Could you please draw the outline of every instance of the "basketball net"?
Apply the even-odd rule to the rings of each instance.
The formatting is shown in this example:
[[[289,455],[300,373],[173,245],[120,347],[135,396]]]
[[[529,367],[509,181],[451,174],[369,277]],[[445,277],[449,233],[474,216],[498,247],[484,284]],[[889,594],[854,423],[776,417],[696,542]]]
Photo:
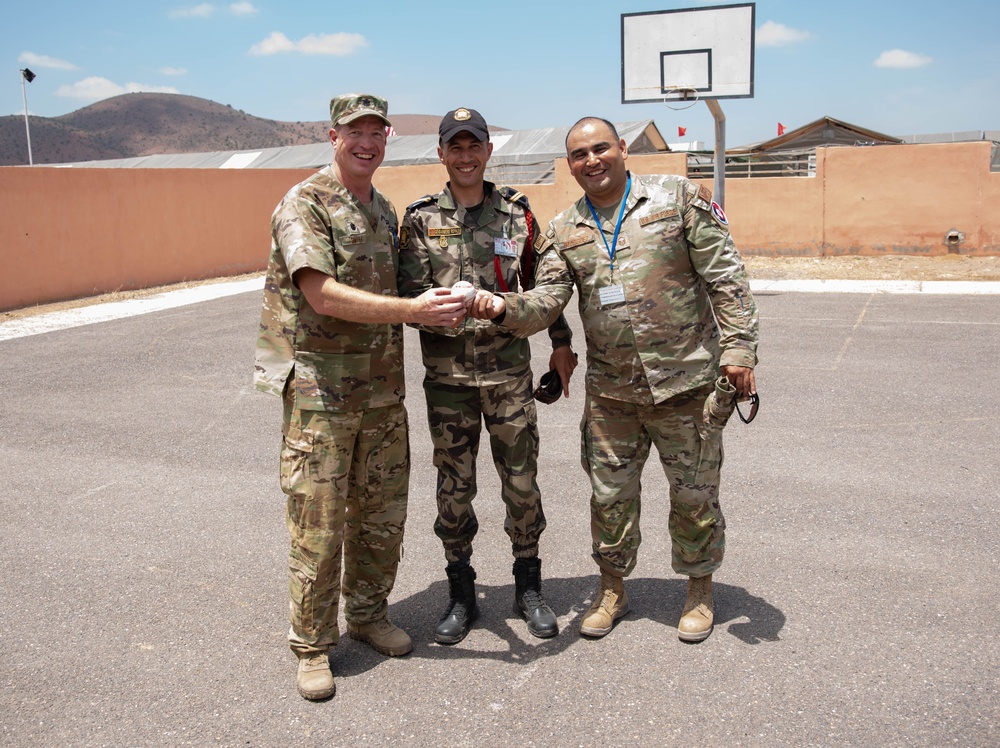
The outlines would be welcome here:
[[[699,94],[697,90],[693,88],[683,87],[672,87],[668,90],[675,98],[665,98],[664,103],[667,108],[676,111],[682,111],[692,107],[699,101]],[[678,102],[683,103],[683,106],[674,106],[671,102]]]

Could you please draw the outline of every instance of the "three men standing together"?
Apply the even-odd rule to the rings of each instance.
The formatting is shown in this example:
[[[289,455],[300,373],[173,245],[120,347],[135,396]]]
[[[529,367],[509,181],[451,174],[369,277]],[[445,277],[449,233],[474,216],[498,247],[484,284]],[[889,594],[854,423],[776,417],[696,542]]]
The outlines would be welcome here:
[[[441,121],[438,153],[450,179],[443,191],[410,205],[398,232],[393,208],[370,182],[384,156],[388,106],[379,97],[351,94],[331,101],[333,163],[291,190],[275,211],[255,376],[256,385],[285,399],[280,485],[288,498],[291,646],[299,658],[298,691],[307,699],[328,698],[335,690],[326,652],[336,644],[341,562],[348,634],[389,655],[406,654],[413,644],[386,616],[405,520],[409,454],[403,398],[402,322],[419,326],[426,374],[424,385],[438,477],[436,533],[444,544],[450,600],[434,636],[447,645],[462,640],[478,614],[471,557],[477,522],[472,506],[480,425],[485,422],[501,482],[514,561],[515,609],[538,638],[557,634],[557,619],[542,596],[538,538],[546,526],[536,479],[537,436],[527,336],[548,327],[553,349],[550,364],[567,388],[575,364],[570,332],[561,313],[576,287],[587,346],[586,402],[581,445],[582,465],[590,477],[593,554],[601,573],[599,595],[581,623],[581,634],[603,637],[629,609],[623,579],[634,569],[639,541],[639,477],[651,444],[656,447],[670,484],[673,569],[691,579],[678,635],[689,642],[707,638],[712,626],[711,575],[723,561],[724,523],[717,493],[722,457],[721,428],[736,399],[755,394],[757,311],[724,215],[706,191],[681,177],[633,177],[625,166],[628,150],[609,122],[590,117],[576,123],[566,139],[569,168],[586,195],[554,220],[543,237],[524,196],[483,179],[492,148],[486,123],[474,109],[455,109]],[[465,280],[476,290],[470,302],[448,288]],[[717,387],[729,401],[718,414],[711,396]]]

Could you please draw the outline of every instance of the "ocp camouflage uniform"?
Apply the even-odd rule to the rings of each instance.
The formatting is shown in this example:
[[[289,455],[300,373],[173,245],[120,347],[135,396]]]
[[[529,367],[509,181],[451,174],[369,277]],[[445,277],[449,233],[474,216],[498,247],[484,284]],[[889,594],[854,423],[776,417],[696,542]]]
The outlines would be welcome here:
[[[380,294],[396,295],[397,219],[392,205],[376,190],[372,204],[364,207],[334,176],[329,166],[290,190],[272,216],[272,249],[266,278],[254,378],[257,388],[284,398],[283,439],[280,466],[281,489],[287,496],[287,522],[290,535],[290,646],[298,655],[325,650],[339,642],[337,615],[343,570],[343,591],[347,621],[365,624],[385,617],[387,598],[393,586],[401,548],[406,512],[409,458],[402,352],[402,325],[355,323],[316,313],[291,278],[301,268],[313,268],[349,286]]]
[[[538,436],[528,341],[501,330],[488,321],[468,317],[457,329],[419,326],[425,373],[424,385],[436,467],[438,515],[434,530],[443,542],[448,562],[469,560],[478,525],[472,502],[476,494],[475,468],[482,419],[490,436],[491,449],[507,511],[505,525],[515,558],[530,558],[538,555],[538,538],[546,526],[537,481]],[[538,225],[532,227],[533,247],[528,247],[527,200],[521,193],[485,182],[485,202],[477,219],[455,201],[449,189],[417,201],[407,208],[402,222],[399,284],[401,296],[415,296],[432,287],[450,287],[460,279],[489,291],[520,290],[519,270],[532,270],[521,263],[525,252],[536,262],[536,248],[546,244]],[[571,331],[560,315],[549,329],[553,348],[571,343]]]
[[[754,367],[758,334],[757,312],[745,270],[721,211],[714,212],[710,191],[678,176],[632,176],[613,269],[600,230],[611,243],[615,222],[603,219],[599,230],[584,197],[550,223],[549,235],[555,247],[540,258],[536,288],[522,297],[508,296],[508,310],[500,326],[524,337],[545,326],[567,304],[575,284],[587,342],[586,407],[581,429],[581,463],[592,480],[592,533],[594,558],[601,567],[618,576],[627,576],[634,567],[641,538],[639,477],[651,443],[656,447],[670,485],[673,570],[695,578],[711,574],[721,563],[726,542],[718,491],[723,452],[720,421],[705,417],[705,404],[722,365]],[[621,282],[626,301],[601,304],[598,289]]]

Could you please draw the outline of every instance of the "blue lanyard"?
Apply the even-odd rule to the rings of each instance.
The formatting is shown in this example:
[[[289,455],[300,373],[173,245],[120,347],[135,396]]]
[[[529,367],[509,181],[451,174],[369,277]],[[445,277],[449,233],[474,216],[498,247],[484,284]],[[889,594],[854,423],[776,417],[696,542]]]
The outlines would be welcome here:
[[[621,226],[628,197],[630,193],[631,177],[629,173],[625,193],[623,197],[619,215],[616,224],[611,245],[609,247],[606,237],[602,228],[602,222],[589,198],[585,196],[586,202],[597,225],[601,232],[601,236],[605,244],[609,257],[610,262],[613,267],[615,253]]]

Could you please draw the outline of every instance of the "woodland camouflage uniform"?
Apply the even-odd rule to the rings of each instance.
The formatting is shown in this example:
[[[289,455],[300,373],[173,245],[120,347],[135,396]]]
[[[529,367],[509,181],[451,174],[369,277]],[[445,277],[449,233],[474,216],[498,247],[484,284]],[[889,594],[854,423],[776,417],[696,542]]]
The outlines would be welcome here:
[[[468,561],[479,525],[471,503],[476,494],[475,466],[483,420],[490,435],[492,453],[507,510],[505,526],[515,558],[532,558],[538,555],[538,540],[546,525],[536,478],[538,437],[528,341],[470,315],[457,329],[419,326],[425,373],[424,383],[437,477],[438,516],[434,531],[442,539],[448,562]],[[436,195],[424,197],[408,207],[401,226],[399,287],[401,296],[415,296],[432,287],[450,287],[462,279],[479,289],[518,291],[531,282],[537,249],[546,243],[538,226],[533,222],[529,233],[527,200],[521,193],[485,182],[485,202],[476,216],[455,201],[448,187]],[[571,330],[559,314],[548,331],[554,348],[571,343]]]

